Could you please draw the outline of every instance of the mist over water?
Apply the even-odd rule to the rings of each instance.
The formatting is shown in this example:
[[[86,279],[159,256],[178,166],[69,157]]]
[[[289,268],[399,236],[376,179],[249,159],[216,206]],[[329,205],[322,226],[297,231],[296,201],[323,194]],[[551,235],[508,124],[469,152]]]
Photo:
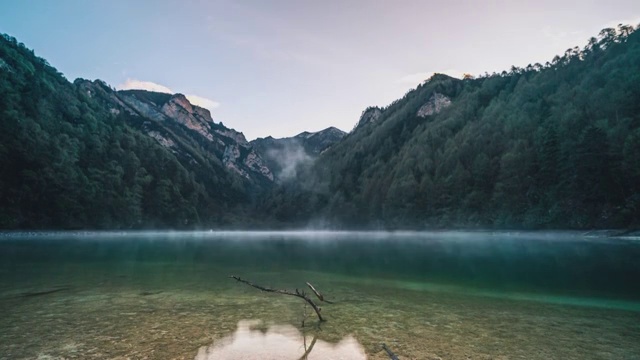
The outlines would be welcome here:
[[[587,236],[571,232],[548,233],[504,232],[344,232],[318,231],[268,232],[157,232],[0,233],[0,305],[8,316],[0,320],[0,354],[8,358],[33,358],[41,355],[74,358],[72,350],[88,358],[158,354],[159,348],[169,357],[203,358],[219,353],[265,358],[258,348],[278,345],[272,339],[286,339],[292,358],[298,358],[301,344],[317,338],[318,348],[312,358],[343,351],[376,355],[381,342],[390,342],[403,358],[458,358],[470,355],[540,358],[581,358],[596,350],[605,355],[597,358],[633,358],[640,353],[640,319],[640,265],[640,240]],[[234,274],[266,286],[284,289],[303,289],[309,280],[337,304],[323,306],[323,313],[329,319],[319,332],[300,327],[303,305],[291,297],[266,294],[229,279]],[[238,344],[259,343],[255,352],[247,352]],[[264,330],[246,328],[247,321],[263,324]],[[549,340],[561,336],[563,340],[551,346]],[[55,332],[40,330],[55,327]],[[597,347],[588,350],[584,343]]]
[[[140,263],[166,262],[185,265],[200,264],[250,271],[258,269],[280,270],[291,269],[405,282],[418,282],[458,287],[458,291],[477,290],[504,292],[522,292],[635,300],[640,301],[640,286],[636,286],[640,275],[640,242],[606,237],[588,237],[569,232],[552,233],[466,232],[348,232],[316,231],[268,232],[204,232],[125,232],[5,234],[0,241],[2,268],[7,269],[29,262],[61,263],[74,262]]]

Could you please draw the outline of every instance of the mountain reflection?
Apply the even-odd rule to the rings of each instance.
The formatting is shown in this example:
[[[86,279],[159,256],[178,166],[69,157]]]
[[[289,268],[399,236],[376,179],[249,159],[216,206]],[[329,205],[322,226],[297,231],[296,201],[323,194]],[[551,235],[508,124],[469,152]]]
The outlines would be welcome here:
[[[305,336],[295,327],[288,325],[277,325],[271,326],[265,331],[252,329],[261,324],[261,321],[253,320],[239,321],[237,331],[232,335],[216,341],[210,346],[200,348],[194,360],[235,359],[286,360],[343,359],[358,360],[367,358],[363,347],[351,336],[346,337],[336,344],[332,344],[314,337]]]

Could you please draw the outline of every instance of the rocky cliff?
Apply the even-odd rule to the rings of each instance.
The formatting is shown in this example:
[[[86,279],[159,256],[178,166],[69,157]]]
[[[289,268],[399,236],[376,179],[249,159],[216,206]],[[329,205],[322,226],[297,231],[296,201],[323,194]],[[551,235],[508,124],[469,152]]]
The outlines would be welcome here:
[[[211,116],[209,110],[191,104],[183,94],[168,94],[137,90],[114,91],[100,81],[92,81],[82,80],[77,83],[89,96],[99,96],[114,113],[127,112],[139,121],[141,127],[146,134],[155,139],[163,146],[193,162],[198,162],[193,150],[199,146],[205,146],[209,152],[213,153],[222,165],[229,171],[254,184],[264,184],[274,181],[274,176],[261,157],[254,149],[241,132],[226,127],[220,123],[215,123]]]
[[[444,95],[439,93],[434,93],[428,101],[423,105],[420,108],[417,112],[416,116],[423,118],[439,113],[441,110],[451,105],[451,99]]]
[[[383,114],[381,109],[377,107],[370,107],[365,109],[356,125],[355,124],[354,130],[363,127],[368,124],[378,122],[381,118]]]

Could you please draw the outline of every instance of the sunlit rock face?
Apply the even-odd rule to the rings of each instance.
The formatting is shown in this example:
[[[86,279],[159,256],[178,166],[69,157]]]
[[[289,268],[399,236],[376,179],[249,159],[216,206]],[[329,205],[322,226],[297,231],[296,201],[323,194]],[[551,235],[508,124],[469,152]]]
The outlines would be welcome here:
[[[447,97],[439,93],[434,93],[428,101],[422,106],[421,106],[416,115],[423,118],[432,115],[439,113],[443,109],[451,105],[451,100]]]
[[[238,144],[239,145],[247,147],[249,146],[249,144],[246,139],[243,133],[237,131],[232,129],[224,128],[217,128],[214,132],[220,136],[225,137],[232,140]]]
[[[200,348],[194,360],[218,360],[222,359],[229,360],[296,360],[300,359],[315,360],[358,360],[367,359],[364,349],[352,336],[347,336],[335,345],[311,336],[305,336],[295,327],[288,325],[278,325],[269,327],[266,332],[251,329],[261,323],[260,321],[242,321],[238,323],[238,328],[233,335],[216,341],[210,346]]]
[[[116,91],[99,80],[93,81],[80,79],[75,82],[88,96],[103,102],[115,116],[124,113],[136,124],[141,124],[141,130],[171,152],[177,155],[178,159],[196,168],[203,165],[198,163],[198,159],[202,159],[202,152],[215,156],[218,164],[222,164],[227,172],[240,176],[253,185],[268,186],[274,181],[274,175],[261,156],[246,139],[242,133],[214,121],[209,110],[193,105],[183,94],[169,94],[137,90]]]
[[[195,131],[210,140],[213,140],[213,136],[210,132],[213,121],[209,111],[191,104],[183,94],[174,94],[168,102],[163,105],[161,110],[166,115],[190,129]]]

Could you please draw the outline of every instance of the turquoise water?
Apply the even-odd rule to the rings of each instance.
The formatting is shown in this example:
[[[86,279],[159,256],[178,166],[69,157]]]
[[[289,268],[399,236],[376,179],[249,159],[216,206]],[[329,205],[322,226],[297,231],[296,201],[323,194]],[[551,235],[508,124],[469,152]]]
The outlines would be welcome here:
[[[0,234],[0,353],[0,359],[100,359],[104,358],[197,359],[298,359],[305,355],[309,359],[389,359],[380,344],[385,343],[402,359],[550,359],[640,359],[640,241],[584,236],[573,233],[491,233],[437,232],[433,233],[239,232],[158,232],[154,233],[10,233]],[[228,278],[235,274],[261,285],[290,290],[307,290],[305,283],[310,282],[335,304],[321,304],[326,322],[320,324],[302,299],[262,292]]]

